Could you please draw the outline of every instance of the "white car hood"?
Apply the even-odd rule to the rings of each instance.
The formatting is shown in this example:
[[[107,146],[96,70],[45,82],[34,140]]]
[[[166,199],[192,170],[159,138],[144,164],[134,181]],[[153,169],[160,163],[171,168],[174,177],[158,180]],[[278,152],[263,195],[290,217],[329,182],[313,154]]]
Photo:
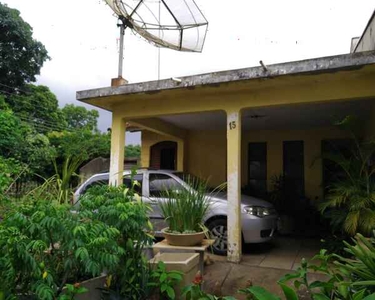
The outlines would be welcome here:
[[[270,203],[264,200],[250,196],[244,195],[242,193],[241,198],[241,204],[246,205],[256,206],[267,207],[272,207],[274,206]],[[221,202],[227,201],[227,193],[225,192],[221,192],[217,193],[212,194],[214,195],[210,195],[211,197],[211,201],[216,202],[216,201]]]

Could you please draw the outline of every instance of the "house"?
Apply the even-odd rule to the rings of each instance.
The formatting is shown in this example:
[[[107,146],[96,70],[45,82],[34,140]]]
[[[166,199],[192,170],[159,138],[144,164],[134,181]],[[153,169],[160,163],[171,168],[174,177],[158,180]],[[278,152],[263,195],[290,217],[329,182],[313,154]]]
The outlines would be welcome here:
[[[237,262],[241,260],[240,203],[241,188],[246,186],[261,195],[272,188],[272,176],[283,174],[294,196],[303,196],[313,202],[323,198],[324,174],[322,161],[315,161],[327,145],[344,143],[351,136],[332,125],[333,121],[349,115],[355,115],[360,119],[362,127],[361,134],[367,138],[375,134],[375,48],[374,37],[368,28],[372,28],[375,24],[373,15],[362,37],[354,42],[353,53],[298,61],[183,77],[179,80],[167,79],[77,92],[76,99],[113,112],[111,150],[110,179],[112,184],[120,184],[121,179],[126,127],[142,129],[142,167],[164,168],[187,172],[210,179],[212,186],[227,181],[229,209],[227,217],[228,229],[228,260]]]

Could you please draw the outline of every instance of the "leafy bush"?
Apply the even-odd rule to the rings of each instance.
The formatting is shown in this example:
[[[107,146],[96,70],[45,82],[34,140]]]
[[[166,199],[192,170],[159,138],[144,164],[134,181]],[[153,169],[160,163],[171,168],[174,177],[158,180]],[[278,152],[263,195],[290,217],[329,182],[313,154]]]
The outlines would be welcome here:
[[[343,176],[336,182],[330,183],[328,194],[320,208],[322,213],[326,213],[327,217],[331,220],[331,225],[334,230],[343,232],[351,236],[358,232],[363,234],[369,236],[375,227],[375,182],[374,180],[375,166],[373,162],[373,156],[375,152],[375,145],[374,141],[363,141],[358,138],[354,131],[355,120],[350,115],[336,125],[349,131],[353,138],[354,145],[350,157],[346,157],[343,153],[328,154],[324,153],[323,158],[332,162],[340,168],[343,172]]]
[[[159,290],[158,291],[160,299],[170,299],[172,300],[176,298],[174,288],[181,281],[183,277],[182,278],[183,273],[176,271],[167,271],[164,262],[159,261],[156,269],[151,272],[151,282],[149,282],[147,286],[154,287]]]
[[[80,207],[79,214],[88,218],[102,222],[117,229],[120,233],[118,244],[124,251],[120,256],[118,265],[111,273],[111,279],[109,285],[108,293],[126,296],[126,299],[145,299],[150,290],[147,284],[149,281],[150,272],[147,260],[143,254],[144,247],[151,243],[153,238],[147,231],[153,229],[148,217],[149,206],[142,202],[140,196],[134,192],[134,187],[140,183],[133,181],[132,188],[99,186],[93,187],[86,192],[79,200]]]
[[[0,289],[9,299],[18,295],[23,295],[28,298],[49,299],[54,299],[61,294],[64,287],[67,283],[78,282],[85,278],[96,276],[105,270],[112,271],[116,269],[125,250],[116,243],[120,235],[119,230],[101,221],[84,214],[72,213],[67,206],[44,201],[29,201],[8,210],[0,224],[0,270],[1,278]]]
[[[11,158],[7,159],[1,156],[0,157],[0,193],[1,195],[5,192],[7,191],[11,184],[17,178],[15,178],[21,171],[21,167],[20,163],[16,160]]]

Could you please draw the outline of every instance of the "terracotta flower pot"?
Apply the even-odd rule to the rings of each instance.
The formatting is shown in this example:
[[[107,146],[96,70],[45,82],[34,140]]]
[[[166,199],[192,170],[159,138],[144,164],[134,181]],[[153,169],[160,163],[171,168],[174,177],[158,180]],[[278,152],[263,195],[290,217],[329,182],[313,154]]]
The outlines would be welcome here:
[[[194,246],[202,243],[203,239],[207,236],[205,231],[194,233],[177,233],[179,234],[167,232],[169,228],[163,228],[162,232],[168,244],[176,246]]]

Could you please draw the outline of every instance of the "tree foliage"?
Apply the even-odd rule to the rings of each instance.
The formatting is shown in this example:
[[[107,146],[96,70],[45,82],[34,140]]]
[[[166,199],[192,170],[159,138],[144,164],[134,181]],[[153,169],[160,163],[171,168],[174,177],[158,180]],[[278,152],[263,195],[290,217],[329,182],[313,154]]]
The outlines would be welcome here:
[[[86,161],[99,156],[105,157],[109,157],[110,151],[110,135],[97,132],[93,132],[88,130],[78,130],[74,131],[51,132],[48,136],[52,145],[56,148],[58,157],[70,157],[79,155],[82,156],[83,160]]]
[[[0,110],[0,156],[7,158],[12,158],[17,160],[21,163],[28,166],[28,172],[43,172],[44,168],[51,162],[51,159],[54,155],[54,150],[50,145],[48,138],[44,135],[36,132],[26,123],[22,122],[11,110],[8,109],[4,110]]]
[[[55,95],[50,90],[47,86],[28,84],[23,89],[24,93],[16,94],[7,97],[7,102],[9,106],[16,115],[25,122],[26,122],[38,132],[45,133],[52,131],[60,131],[66,129],[66,122],[62,113],[58,106],[58,101]]]
[[[35,75],[39,74],[42,66],[45,61],[49,59],[47,51],[42,43],[36,40],[32,36],[33,32],[31,26],[22,19],[18,10],[10,8],[7,5],[0,3],[0,83],[9,87],[2,86],[1,89],[5,89],[9,92],[14,92],[16,88],[22,87],[26,83],[35,81]]]
[[[130,144],[125,147],[125,157],[140,157],[141,155],[141,146],[139,145],[134,145]]]
[[[66,104],[62,110],[65,120],[67,123],[67,129],[72,130],[80,130],[85,129],[91,131],[97,130],[97,120],[99,116],[98,111],[93,109],[89,110],[82,106],[76,106],[72,104]]]

